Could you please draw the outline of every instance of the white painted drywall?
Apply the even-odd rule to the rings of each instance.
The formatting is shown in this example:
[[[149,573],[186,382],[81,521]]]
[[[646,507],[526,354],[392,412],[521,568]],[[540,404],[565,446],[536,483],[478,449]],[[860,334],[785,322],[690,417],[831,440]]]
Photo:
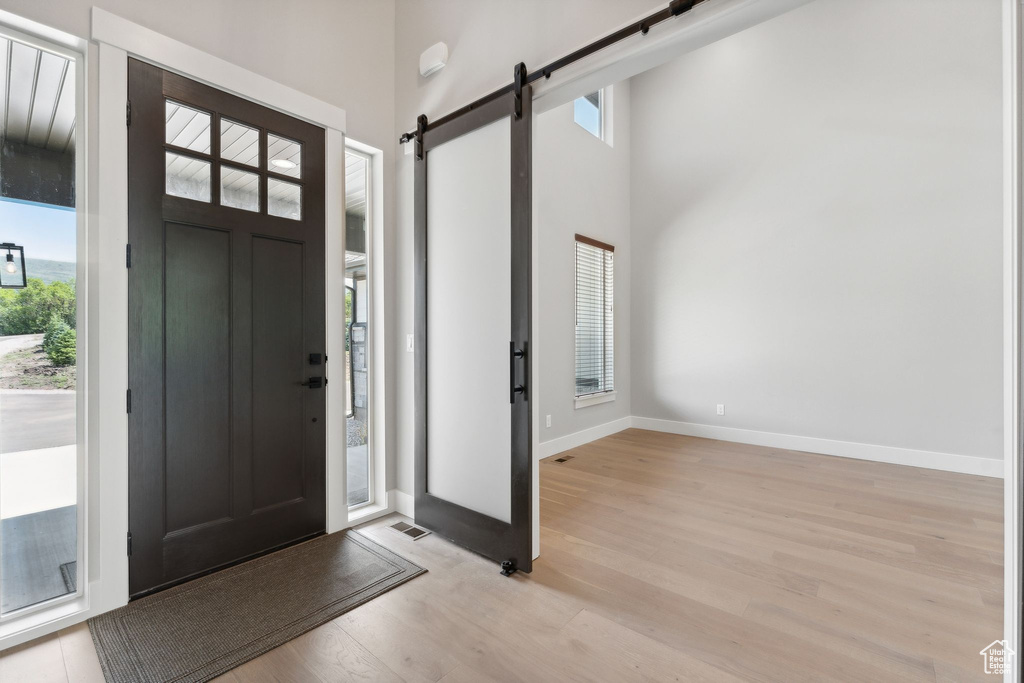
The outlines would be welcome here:
[[[819,0],[632,79],[632,408],[635,416],[1001,459],[1002,221],[1000,3],[996,0],[965,3],[952,0]],[[725,416],[716,416],[716,404],[726,404]]]
[[[625,81],[606,88],[606,141],[598,139],[573,121],[573,101],[538,115],[535,120],[533,168],[538,289],[539,329],[534,345],[539,385],[533,399],[539,401],[540,442],[547,442],[630,416],[630,82]],[[574,245],[576,232],[615,246],[614,295],[615,333],[615,401],[575,409]],[[548,414],[552,421],[550,429],[545,426]],[[543,457],[543,447],[535,455]]]
[[[427,251],[427,332],[427,491],[432,495],[510,524],[511,520],[511,456],[512,418],[509,400],[509,343],[511,337],[511,124],[507,117],[440,146],[428,153],[427,219],[430,230]]]

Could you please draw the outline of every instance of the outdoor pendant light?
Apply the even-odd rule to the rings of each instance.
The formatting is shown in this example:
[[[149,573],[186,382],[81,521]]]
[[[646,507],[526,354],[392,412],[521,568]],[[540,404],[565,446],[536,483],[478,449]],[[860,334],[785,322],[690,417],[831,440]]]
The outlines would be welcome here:
[[[0,243],[0,250],[7,250],[4,266],[0,274],[0,288],[13,289],[21,289],[27,287],[27,279],[25,271],[25,266],[24,251],[23,247],[10,243]],[[19,253],[17,259],[14,254],[15,250]],[[18,275],[19,271],[19,262],[20,264],[20,276]]]

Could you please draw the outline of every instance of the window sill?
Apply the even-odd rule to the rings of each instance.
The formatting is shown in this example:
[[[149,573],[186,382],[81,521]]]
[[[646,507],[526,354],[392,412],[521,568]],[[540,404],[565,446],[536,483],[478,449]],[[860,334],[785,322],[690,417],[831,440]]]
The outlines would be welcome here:
[[[7,615],[0,627],[0,649],[6,648],[9,641],[11,645],[41,636],[52,631],[46,627],[54,623],[86,612],[89,606],[86,599],[82,594],[71,596],[63,596],[36,610],[31,610],[26,614]]]
[[[611,391],[588,395],[575,398],[575,408],[578,409],[603,403],[614,401],[616,396],[615,390]]]
[[[375,518],[391,512],[387,505],[383,505],[376,503],[368,503],[349,510],[348,523],[352,526],[370,521]]]

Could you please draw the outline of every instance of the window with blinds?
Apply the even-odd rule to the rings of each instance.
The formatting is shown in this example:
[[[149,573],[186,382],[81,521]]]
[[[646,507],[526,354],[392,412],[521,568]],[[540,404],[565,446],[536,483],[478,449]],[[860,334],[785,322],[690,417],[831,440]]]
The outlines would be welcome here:
[[[614,277],[614,247],[581,235],[576,235],[575,252],[575,396],[580,397],[614,391],[614,313],[613,307]]]

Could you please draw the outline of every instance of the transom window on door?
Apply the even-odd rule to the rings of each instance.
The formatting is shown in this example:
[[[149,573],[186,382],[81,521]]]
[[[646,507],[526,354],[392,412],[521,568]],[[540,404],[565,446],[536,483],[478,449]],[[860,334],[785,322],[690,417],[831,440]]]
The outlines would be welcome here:
[[[614,392],[614,246],[577,234],[575,238],[575,395],[578,407],[612,399]]]
[[[249,124],[168,99],[165,103],[166,193],[179,197],[292,220],[302,220],[302,143]]]

